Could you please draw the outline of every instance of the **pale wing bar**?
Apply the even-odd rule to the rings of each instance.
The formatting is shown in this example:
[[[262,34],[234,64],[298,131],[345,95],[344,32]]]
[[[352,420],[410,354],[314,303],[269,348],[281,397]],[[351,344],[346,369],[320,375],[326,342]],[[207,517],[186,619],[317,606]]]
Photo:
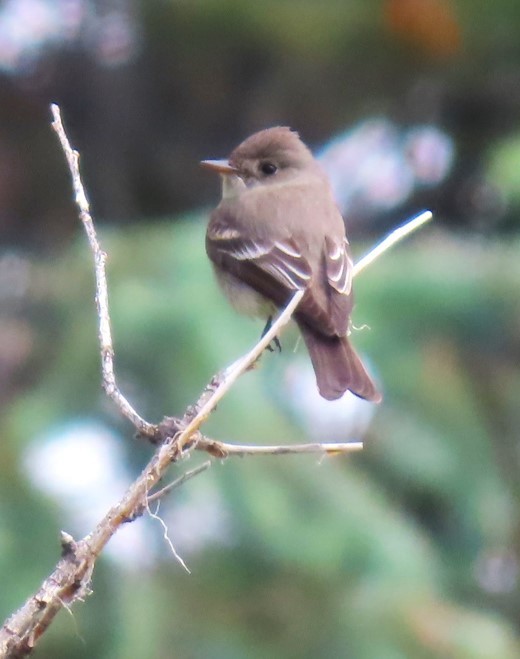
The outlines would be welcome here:
[[[325,240],[325,258],[327,279],[330,285],[340,294],[348,296],[352,290],[353,268],[353,263],[348,250],[348,242],[345,238],[341,243],[335,241],[327,236]]]
[[[307,260],[302,256],[295,242],[291,239],[284,241],[273,241],[248,238],[243,238],[238,231],[216,226],[208,233],[208,237],[219,251],[224,252],[238,261],[247,261],[256,262],[257,266],[276,279],[284,286],[294,290],[305,289],[311,280],[312,272]]]

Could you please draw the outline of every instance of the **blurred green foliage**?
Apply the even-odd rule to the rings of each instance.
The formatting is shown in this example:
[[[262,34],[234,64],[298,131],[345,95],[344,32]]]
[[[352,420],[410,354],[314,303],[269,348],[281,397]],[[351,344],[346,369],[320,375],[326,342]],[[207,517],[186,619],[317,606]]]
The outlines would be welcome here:
[[[193,575],[187,576],[162,544],[155,564],[136,572],[101,561],[94,582],[94,595],[70,617],[64,613],[42,641],[37,657],[296,657],[339,656],[371,659],[396,657],[513,658],[520,655],[520,641],[514,628],[520,609],[515,569],[508,579],[507,558],[518,564],[519,483],[517,445],[519,372],[509,356],[518,348],[520,242],[485,242],[458,238],[430,227],[386,255],[358,279],[355,321],[373,327],[355,336],[379,370],[386,394],[360,456],[319,461],[310,456],[219,461],[173,496],[177,505],[189,505],[194,497],[208,505],[217,492],[228,519],[225,543],[209,540],[185,555]],[[243,352],[257,338],[260,324],[235,316],[217,290],[203,250],[204,220],[194,215],[170,226],[161,224],[105,233],[118,373],[123,387],[141,412],[151,419],[180,412],[193,401],[214,372]],[[96,414],[119,427],[126,442],[129,470],[139,468],[147,452],[130,440],[130,429],[109,412],[100,391],[91,263],[85,240],[80,240],[61,259],[34,262],[28,310],[45,309],[45,323],[36,317],[38,349],[53,355],[31,388],[8,406],[2,418],[0,561],[1,614],[6,615],[36,587],[56,560],[63,513],[58,506],[35,492],[21,468],[20,455],[29,439],[63,420]],[[210,419],[206,433],[227,440],[268,443],[302,441],[305,431],[285,408],[283,382],[269,362],[298,358],[289,350],[282,356],[264,355],[262,367],[244,377]],[[151,526],[150,532],[157,542],[162,531]],[[182,528],[170,527],[172,540]]]
[[[39,59],[20,67],[17,77],[0,76],[0,231],[11,246],[0,254],[0,618],[6,617],[38,587],[58,559],[60,528],[77,534],[91,529],[71,512],[71,500],[42,493],[29,475],[40,469],[31,450],[57,436],[68,425],[99,421],[118,435],[129,479],[151,455],[101,393],[91,257],[71,205],[68,173],[49,126],[48,101],[59,101],[74,144],[81,149],[84,176],[108,256],[108,270],[118,378],[123,391],[148,420],[183,413],[215,372],[242,354],[258,338],[262,323],[235,316],[217,289],[204,253],[204,216],[176,214],[216,198],[217,184],[198,172],[199,158],[222,155],[248,132],[276,123],[291,124],[315,145],[371,116],[387,117],[397,126],[433,125],[453,139],[456,159],[448,180],[409,202],[414,209],[431,203],[437,221],[378,261],[356,281],[355,324],[372,330],[355,332],[353,340],[378,373],[386,395],[365,438],[365,451],[347,458],[286,457],[215,461],[211,469],[178,490],[162,508],[172,540],[193,572],[188,576],[174,560],[157,524],[136,520],[144,541],[124,540],[139,559],[101,557],[94,576],[92,597],[56,619],[34,654],[51,659],[201,658],[514,659],[520,656],[520,451],[520,331],[520,147],[520,3],[509,0],[329,0],[325,2],[213,0],[90,4],[75,42],[50,43]],[[309,423],[289,401],[286,370],[305,357],[291,350],[295,338],[287,331],[282,355],[266,354],[259,368],[245,375],[208,421],[206,434],[229,442],[296,443],[308,439]],[[358,242],[409,212],[401,207],[356,227],[355,251],[370,247]],[[67,467],[79,481],[102,466],[83,463]],[[203,458],[196,456],[172,469],[172,478]],[[511,230],[510,238],[492,236],[496,227]],[[440,226],[465,227],[465,233],[448,232]],[[39,24],[25,20],[23,35]],[[117,217],[127,225],[107,227]]]

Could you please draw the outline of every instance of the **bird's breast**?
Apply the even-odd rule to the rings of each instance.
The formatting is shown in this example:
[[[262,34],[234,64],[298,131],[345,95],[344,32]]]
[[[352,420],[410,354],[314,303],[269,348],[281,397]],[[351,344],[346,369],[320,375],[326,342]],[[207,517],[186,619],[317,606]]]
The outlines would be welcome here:
[[[276,307],[273,302],[259,293],[234,275],[224,270],[215,268],[214,270],[218,282],[227,298],[236,311],[242,314],[254,317],[266,318],[276,312]]]

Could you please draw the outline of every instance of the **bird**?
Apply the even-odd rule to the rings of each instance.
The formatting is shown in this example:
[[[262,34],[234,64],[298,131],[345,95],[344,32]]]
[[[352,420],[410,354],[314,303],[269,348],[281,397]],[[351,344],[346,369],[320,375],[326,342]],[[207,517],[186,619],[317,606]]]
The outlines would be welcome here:
[[[339,399],[347,390],[359,397],[374,402],[380,402],[382,397],[350,342],[350,316],[353,305],[353,265],[344,222],[335,202],[329,181],[318,162],[296,132],[285,126],[277,126],[256,132],[239,144],[226,160],[203,160],[200,165],[222,175],[222,199],[211,214],[206,233],[206,251],[215,272],[217,280],[233,307],[239,312],[267,319],[266,329],[277,310],[284,307],[297,291],[305,292],[293,315],[308,350],[321,396],[328,400]]]

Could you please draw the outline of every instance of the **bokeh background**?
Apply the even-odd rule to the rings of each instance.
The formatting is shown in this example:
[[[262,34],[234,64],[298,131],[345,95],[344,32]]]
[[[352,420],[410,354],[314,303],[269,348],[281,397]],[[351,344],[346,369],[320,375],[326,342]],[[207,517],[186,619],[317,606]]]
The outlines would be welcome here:
[[[59,102],[71,138],[81,152],[84,178],[109,261],[108,266],[118,373],[123,390],[143,415],[152,420],[184,412],[212,375],[254,343],[262,324],[235,316],[216,288],[204,251],[205,221],[219,194],[219,182],[198,168],[199,159],[224,156],[249,133],[273,124],[292,125],[320,156],[331,177],[357,256],[413,213],[429,206],[436,222],[388,253],[356,281],[355,342],[384,389],[384,402],[376,408],[348,396],[333,405],[319,399],[304,351],[290,332],[284,335],[284,353],[264,356],[261,367],[243,378],[209,421],[207,434],[226,441],[266,443],[364,439],[364,452],[349,458],[283,457],[220,461],[161,504],[172,542],[193,572],[189,576],[173,558],[157,521],[140,519],[112,540],[95,573],[92,598],[57,618],[34,655],[43,658],[187,658],[510,659],[520,657],[520,452],[520,3],[510,0],[263,0],[2,0],[0,8],[0,618],[6,617],[32,593],[57,562],[60,528],[79,536],[88,532],[148,459],[152,449],[138,442],[101,393],[91,258],[72,203],[69,176],[50,124],[49,102]],[[172,477],[204,459],[195,456],[172,471]]]

